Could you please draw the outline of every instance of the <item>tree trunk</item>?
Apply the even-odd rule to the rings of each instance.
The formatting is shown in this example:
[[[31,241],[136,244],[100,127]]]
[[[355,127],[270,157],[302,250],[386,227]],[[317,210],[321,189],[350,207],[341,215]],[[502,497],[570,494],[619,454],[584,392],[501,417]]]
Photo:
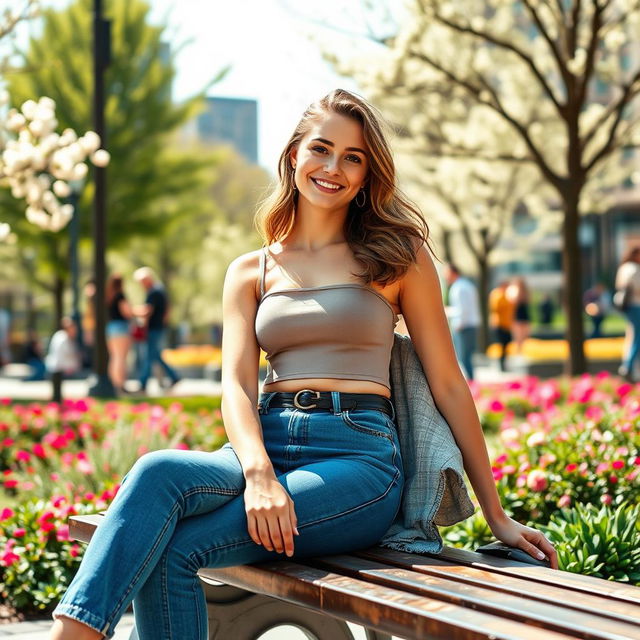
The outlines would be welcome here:
[[[586,361],[584,353],[584,335],[582,301],[582,277],[581,258],[579,242],[579,221],[578,207],[579,195],[573,191],[564,201],[563,248],[564,294],[563,302],[568,323],[566,336],[569,346],[570,356],[567,369],[567,373],[571,375],[578,375],[586,372]]]
[[[490,343],[489,328],[489,306],[488,302],[489,290],[489,266],[486,257],[478,261],[479,270],[478,285],[478,292],[481,317],[481,324],[479,338],[479,350],[485,353]]]

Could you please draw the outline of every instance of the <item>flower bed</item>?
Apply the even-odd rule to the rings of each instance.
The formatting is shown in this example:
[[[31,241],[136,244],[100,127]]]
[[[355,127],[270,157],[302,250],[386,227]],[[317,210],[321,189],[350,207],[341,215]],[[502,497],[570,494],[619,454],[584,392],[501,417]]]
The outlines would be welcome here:
[[[501,385],[471,385],[484,429],[496,451],[491,464],[504,509],[516,519],[544,529],[557,546],[561,568],[640,585],[640,386],[631,386],[608,374],[573,379],[539,380],[531,377]],[[150,450],[173,447],[214,450],[226,441],[219,408],[190,403],[188,411],[182,404],[171,400],[158,404],[99,403],[93,400],[67,401],[60,407],[53,404],[22,405],[0,400],[0,464],[4,495],[0,502],[0,593],[4,602],[25,612],[43,612],[52,608],[76,570],[84,548],[69,541],[66,520],[70,514],[104,510],[117,491],[120,481],[137,457]],[[479,512],[460,524],[442,529],[446,543],[471,548],[490,540],[491,533]]]

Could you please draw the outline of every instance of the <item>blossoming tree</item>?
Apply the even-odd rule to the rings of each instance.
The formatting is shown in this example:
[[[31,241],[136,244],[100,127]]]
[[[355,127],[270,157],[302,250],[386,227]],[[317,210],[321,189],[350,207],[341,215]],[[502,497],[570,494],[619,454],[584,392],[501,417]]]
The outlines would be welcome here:
[[[639,0],[520,0],[411,0],[393,36],[380,39],[382,50],[375,61],[370,55],[364,65],[355,61],[337,67],[353,73],[383,108],[394,101],[396,108],[404,102],[406,133],[414,140],[413,155],[424,154],[532,166],[537,170],[562,214],[563,262],[571,374],[585,371],[581,299],[582,279],[578,233],[580,214],[592,213],[595,200],[621,182],[620,168],[625,166],[624,155],[640,145],[639,111],[640,77],[639,49],[640,5]]]

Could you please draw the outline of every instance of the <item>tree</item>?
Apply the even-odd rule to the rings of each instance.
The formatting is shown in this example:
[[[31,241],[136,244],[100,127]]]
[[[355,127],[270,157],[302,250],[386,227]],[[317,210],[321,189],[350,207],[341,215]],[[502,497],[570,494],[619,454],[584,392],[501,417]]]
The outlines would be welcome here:
[[[241,253],[253,250],[260,246],[260,238],[253,226],[253,217],[258,201],[263,197],[270,182],[269,174],[261,167],[250,164],[229,146],[214,147],[191,147],[193,154],[209,154],[211,162],[206,174],[209,208],[201,210],[188,209],[182,217],[176,219],[164,236],[154,239],[135,240],[127,250],[111,257],[111,267],[125,274],[130,273],[137,267],[147,263],[156,270],[169,292],[171,301],[171,318],[173,323],[186,322],[195,327],[202,327],[221,320],[221,294],[224,275],[231,260]]]
[[[639,46],[640,4],[639,0],[412,0],[394,36],[381,39],[382,50],[377,61],[367,60],[367,65],[349,64],[340,67],[362,79],[363,86],[388,99],[407,100],[407,130],[424,144],[425,154],[535,166],[562,211],[563,260],[571,374],[577,374],[587,369],[583,350],[582,281],[578,235],[580,214],[590,213],[596,184],[607,192],[620,185],[620,172],[611,170],[623,166],[622,154],[640,145],[637,97],[640,93],[640,67],[631,54]],[[448,117],[463,109],[468,125],[460,127],[459,117]]]
[[[107,229],[109,250],[125,246],[133,236],[160,236],[174,218],[183,212],[171,205],[174,198],[198,208],[205,202],[203,174],[210,158],[187,154],[171,144],[171,133],[197,113],[202,100],[201,94],[179,104],[172,102],[171,89],[174,73],[174,54],[163,40],[164,27],[148,23],[149,4],[143,0],[112,0],[107,7],[112,21],[111,63],[105,76],[107,144],[112,160],[108,176]],[[33,96],[48,95],[56,101],[58,119],[62,128],[85,130],[91,125],[92,66],[91,0],[78,0],[63,10],[44,9],[42,33],[31,38],[24,60],[23,71],[8,78],[8,88],[15,105]],[[5,218],[10,219],[22,246],[34,246],[38,260],[44,260],[53,277],[41,282],[60,299],[67,275],[68,238],[66,233],[36,234],[22,222],[19,211],[6,195],[0,202]],[[81,189],[79,203],[81,212],[89,211],[93,190],[92,182],[88,181]],[[89,239],[89,216],[81,216],[81,236]]]

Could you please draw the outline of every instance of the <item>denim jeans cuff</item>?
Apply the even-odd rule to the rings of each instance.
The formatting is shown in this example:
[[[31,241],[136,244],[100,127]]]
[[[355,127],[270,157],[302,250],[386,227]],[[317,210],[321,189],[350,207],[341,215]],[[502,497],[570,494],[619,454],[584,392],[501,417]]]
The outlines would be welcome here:
[[[82,623],[111,639],[115,632],[111,627],[111,625],[106,623],[94,614],[76,605],[59,603],[51,615],[54,620],[61,616],[67,617]]]

